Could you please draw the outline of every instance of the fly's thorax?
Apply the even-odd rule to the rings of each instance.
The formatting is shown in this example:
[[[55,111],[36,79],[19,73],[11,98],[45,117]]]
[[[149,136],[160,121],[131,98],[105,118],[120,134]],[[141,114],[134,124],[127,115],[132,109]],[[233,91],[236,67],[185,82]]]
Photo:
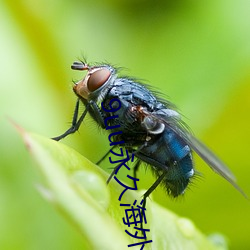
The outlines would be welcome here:
[[[164,108],[164,109],[159,110],[152,112],[148,112],[146,109],[142,108],[140,109],[141,123],[142,127],[150,134],[162,134],[165,128],[165,123],[174,119],[175,120],[180,119],[180,117],[179,113],[173,110]]]
[[[81,69],[84,70],[88,70],[87,74],[86,75],[83,79],[76,83],[73,89],[75,93],[80,99],[84,99],[88,101],[90,100],[94,100],[97,102],[103,101],[102,100],[106,94],[109,86],[114,82],[117,76],[114,68],[108,65],[90,67],[86,65],[83,65]],[[72,68],[75,65],[73,64]],[[80,68],[75,68],[78,69]]]

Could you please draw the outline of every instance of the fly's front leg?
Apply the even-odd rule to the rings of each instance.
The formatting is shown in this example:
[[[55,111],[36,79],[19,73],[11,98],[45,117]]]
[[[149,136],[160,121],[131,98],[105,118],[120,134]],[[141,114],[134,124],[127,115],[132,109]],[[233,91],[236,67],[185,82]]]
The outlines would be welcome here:
[[[97,103],[96,103],[92,100],[90,100],[88,104],[90,105],[91,109],[91,114],[92,112],[98,124],[104,129],[105,129],[105,124],[103,114],[99,107],[98,107]]]
[[[54,140],[58,141],[62,139],[70,134],[75,133],[79,128],[81,124],[87,113],[88,112],[91,110],[94,114],[96,118],[98,123],[103,127],[101,128],[105,128],[104,119],[100,110],[98,106],[95,102],[91,100],[87,105],[86,108],[80,117],[78,121],[77,118],[78,120],[79,107],[80,101],[78,98],[75,108],[72,123],[71,127],[64,133],[61,135],[57,137],[51,138]]]
[[[71,127],[64,133],[62,135],[52,138],[54,140],[58,141],[64,138],[70,134],[75,133],[79,128],[89,109],[89,105],[86,106],[86,108],[80,117],[78,121],[77,118],[78,120],[79,104],[79,98],[76,103]]]

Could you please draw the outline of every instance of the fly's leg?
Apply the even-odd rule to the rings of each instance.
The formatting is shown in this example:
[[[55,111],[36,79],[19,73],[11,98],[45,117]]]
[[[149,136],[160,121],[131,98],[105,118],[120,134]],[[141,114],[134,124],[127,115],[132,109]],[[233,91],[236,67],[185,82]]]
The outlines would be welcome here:
[[[120,165],[121,164],[118,165],[114,168],[112,172],[108,178],[106,182],[107,184],[107,186],[115,174],[116,170]]]
[[[136,178],[137,176],[137,174],[136,174],[138,170],[140,165],[141,165],[141,161],[138,160],[135,165],[133,169],[133,177]]]
[[[143,202],[143,206],[145,209],[146,201],[147,197],[155,190],[162,181],[166,175],[167,173],[167,171],[166,171],[164,172],[163,172],[151,186],[143,195],[144,203]]]
[[[96,103],[92,100],[90,100],[88,104],[91,108],[91,110],[94,116],[97,121],[98,124],[101,125],[101,126],[104,130],[106,128],[105,125],[104,118],[102,113],[100,109],[97,104],[98,103]]]
[[[79,107],[79,98],[76,103],[71,127],[64,133],[62,135],[52,138],[54,140],[58,141],[64,138],[70,134],[75,133],[79,128],[88,111],[89,107],[88,105],[80,117],[78,121],[77,122],[78,117]]]
[[[119,164],[114,168],[113,169],[113,170],[108,179],[106,183],[107,183],[107,186],[111,180],[116,173],[118,168],[119,168],[124,164],[123,162]],[[141,163],[142,162],[138,160],[136,163],[134,168],[133,171],[134,178],[136,178],[136,172],[137,172],[139,167]],[[107,156],[109,152],[102,158],[102,159]],[[129,159],[132,155],[133,154],[129,154]],[[114,145],[113,147],[115,147]]]
[[[64,138],[70,134],[74,133],[78,130],[88,111],[91,109],[91,110],[94,114],[98,122],[102,127],[103,128],[105,128],[105,125],[103,116],[99,108],[95,102],[94,101],[90,101],[87,105],[86,108],[80,117],[78,121],[77,119],[78,119],[79,108],[80,100],[78,99],[76,103],[71,127],[64,133],[61,135],[57,137],[51,138],[54,140],[58,141]]]
[[[119,164],[114,168],[113,169],[113,170],[108,179],[106,183],[107,183],[107,186],[115,174],[117,170],[123,163],[123,162]]]
[[[96,165],[99,165],[105,158],[106,160],[106,158],[109,154],[111,150],[112,150],[117,146],[115,145],[106,153],[105,154],[97,163],[96,161]]]
[[[167,170],[163,172],[153,184],[143,195],[143,203],[142,207],[141,216],[143,219],[143,212],[146,208],[146,201],[149,196],[159,185],[162,181],[166,175],[167,174]],[[143,222],[141,222],[141,228],[143,228]]]
[[[116,166],[114,167],[112,172],[109,177],[106,183],[107,183],[107,186],[111,180],[116,173],[118,168],[119,169],[124,163],[125,162],[122,162],[120,163]],[[129,154],[129,160],[130,158],[132,155],[133,154]],[[125,164],[127,162],[126,160]]]

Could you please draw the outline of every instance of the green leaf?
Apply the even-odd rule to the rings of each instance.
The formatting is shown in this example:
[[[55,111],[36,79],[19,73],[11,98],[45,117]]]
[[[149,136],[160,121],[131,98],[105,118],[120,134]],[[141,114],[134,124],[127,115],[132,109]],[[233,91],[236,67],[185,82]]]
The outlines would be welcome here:
[[[25,143],[30,153],[38,164],[37,164],[43,175],[46,187],[40,185],[39,190],[47,200],[56,206],[63,214],[81,233],[86,244],[84,249],[111,250],[124,249],[128,249],[127,245],[140,242],[138,239],[134,239],[126,234],[126,229],[132,233],[131,228],[128,228],[123,224],[122,219],[125,215],[124,210],[120,205],[118,198],[123,189],[117,182],[113,181],[107,186],[106,181],[109,175],[74,150],[58,142],[33,134],[24,131],[19,128]],[[146,216],[148,223],[143,226],[151,230],[147,234],[148,240],[152,239],[153,242],[145,245],[144,249],[226,249],[225,243],[217,245],[213,244],[206,236],[201,233],[189,219],[181,218],[173,213],[160,206],[149,198],[147,204]],[[131,191],[126,191],[122,198],[122,203],[127,203],[132,204],[135,199],[141,200],[143,192]],[[141,245],[132,248],[135,249],[140,249]]]

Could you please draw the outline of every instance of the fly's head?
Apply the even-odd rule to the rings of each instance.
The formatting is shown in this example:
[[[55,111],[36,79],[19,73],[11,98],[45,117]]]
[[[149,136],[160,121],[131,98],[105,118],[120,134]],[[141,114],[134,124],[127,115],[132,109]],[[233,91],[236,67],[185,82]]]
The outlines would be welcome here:
[[[114,68],[108,65],[93,66],[89,66],[88,64],[81,62],[74,62],[71,67],[72,69],[77,70],[86,70],[87,72],[86,76],[83,79],[76,83],[73,89],[76,95],[86,100],[90,99],[90,96],[94,96],[98,97],[101,91],[112,82],[113,82],[114,77],[116,76]]]

